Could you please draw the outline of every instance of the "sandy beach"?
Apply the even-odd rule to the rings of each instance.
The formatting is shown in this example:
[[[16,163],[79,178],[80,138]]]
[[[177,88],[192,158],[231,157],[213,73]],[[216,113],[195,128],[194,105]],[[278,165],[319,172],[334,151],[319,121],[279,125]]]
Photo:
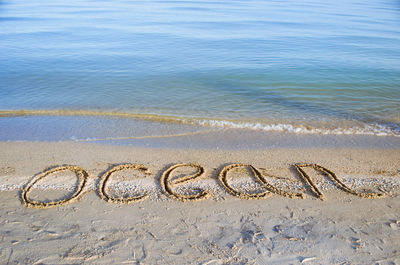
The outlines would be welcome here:
[[[0,142],[1,231],[0,259],[2,264],[232,264],[396,264],[400,262],[398,247],[400,243],[400,194],[399,149],[357,148],[274,148],[260,150],[172,149],[145,148],[70,142]],[[78,199],[70,203],[43,209],[26,207],[21,199],[23,188],[47,169],[64,165],[75,165],[87,172],[87,181]],[[67,198],[76,190],[77,178],[72,172],[63,171],[51,174],[34,184],[27,197],[33,202],[52,202]],[[249,164],[262,174],[269,185],[281,191],[302,194],[303,199],[280,196],[254,178],[249,167],[240,166],[227,174],[227,184],[240,194],[269,194],[265,198],[249,200],[233,196],[219,181],[222,169],[233,164]],[[383,198],[369,199],[348,193],[330,178],[311,168],[303,169],[326,199],[321,200],[295,169],[294,165],[299,163],[315,163],[331,171],[348,187],[360,194],[383,194]],[[106,189],[110,196],[124,199],[146,196],[140,201],[127,204],[104,201],[98,190],[100,180],[107,172],[118,165],[140,164],[148,169],[147,174],[134,169],[120,170],[108,179]],[[199,170],[189,166],[183,166],[171,171],[169,182],[173,193],[190,197],[205,191],[209,195],[198,201],[180,201],[162,188],[163,175],[172,165],[183,164],[198,164],[205,172],[197,178],[185,183],[185,176],[193,175]]]
[[[0,0],[0,264],[118,264],[269,265],[273,264],[400,265],[400,50],[399,1],[361,0],[253,1],[184,1],[168,0],[130,1]]]

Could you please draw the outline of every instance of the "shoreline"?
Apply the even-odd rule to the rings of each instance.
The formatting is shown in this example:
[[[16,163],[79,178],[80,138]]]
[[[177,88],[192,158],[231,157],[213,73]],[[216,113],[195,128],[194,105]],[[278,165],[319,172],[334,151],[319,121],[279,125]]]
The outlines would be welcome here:
[[[0,118],[0,142],[27,142],[63,142],[90,143],[114,146],[127,146],[141,148],[211,150],[221,149],[226,150],[255,150],[289,148],[339,148],[384,149],[400,149],[400,137],[394,136],[361,135],[355,134],[350,135],[316,134],[281,132],[267,132],[260,130],[233,128],[222,128],[181,124],[172,124],[130,119],[125,120],[83,117],[22,117],[8,119]]]
[[[126,140],[144,137],[185,136],[185,134],[208,132],[225,132],[244,131],[248,138],[253,134],[259,136],[264,134],[271,135],[280,134],[289,135],[338,137],[342,136],[347,137],[388,137],[396,139],[399,146],[400,136],[398,125],[395,121],[386,121],[368,122],[349,118],[321,117],[317,119],[294,119],[282,117],[278,119],[257,118],[209,117],[163,115],[151,113],[142,113],[90,110],[54,109],[56,110],[0,110],[0,126],[4,128],[0,134],[0,141],[19,141],[23,140],[32,141],[61,141],[76,140],[83,141]],[[117,131],[110,130],[115,127]]]

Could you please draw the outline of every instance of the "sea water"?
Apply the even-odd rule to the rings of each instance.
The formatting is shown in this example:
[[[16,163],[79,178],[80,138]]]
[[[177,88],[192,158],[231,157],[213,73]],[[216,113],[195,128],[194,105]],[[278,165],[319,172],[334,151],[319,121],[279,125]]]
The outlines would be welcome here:
[[[397,0],[279,1],[236,0],[224,1],[127,1],[123,0],[109,1],[52,1],[2,0],[0,5],[0,140],[15,140],[15,130],[28,132],[39,121],[51,132],[50,124],[60,123],[72,127],[94,122],[97,130],[108,122],[97,122],[96,113],[119,117],[121,113],[134,119],[152,120],[159,123],[179,123],[183,126],[195,126],[217,128],[241,128],[262,131],[326,134],[355,134],[400,136],[400,4]],[[127,135],[124,125],[115,125],[112,136]],[[52,115],[52,118],[37,117],[29,120],[26,115]],[[71,116],[65,124],[65,115]],[[42,137],[53,135],[45,132]]]

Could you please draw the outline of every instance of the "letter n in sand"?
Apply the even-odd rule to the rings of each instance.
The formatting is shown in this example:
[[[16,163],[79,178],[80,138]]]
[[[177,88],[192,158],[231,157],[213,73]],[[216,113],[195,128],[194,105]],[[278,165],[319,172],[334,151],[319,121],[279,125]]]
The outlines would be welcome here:
[[[338,187],[344,191],[357,196],[364,198],[381,198],[385,195],[380,193],[364,192],[358,192],[352,189],[345,184],[337,177],[335,173],[317,164],[296,164],[295,167],[300,175],[303,181],[309,186],[311,190],[319,199],[324,200],[325,198],[324,194],[321,191],[316,185],[309,175],[305,172],[304,168],[309,167],[321,172],[330,178]]]

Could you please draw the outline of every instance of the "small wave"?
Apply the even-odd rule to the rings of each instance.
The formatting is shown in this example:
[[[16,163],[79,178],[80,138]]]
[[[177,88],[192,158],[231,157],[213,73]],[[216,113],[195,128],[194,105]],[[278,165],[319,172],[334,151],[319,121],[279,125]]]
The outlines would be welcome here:
[[[386,136],[391,136],[400,137],[400,132],[399,128],[394,128],[379,124],[364,124],[358,121],[347,121],[335,122],[335,121],[318,124],[318,122],[313,125],[309,124],[297,124],[289,122],[284,123],[278,122],[254,122],[237,120],[219,119],[191,117],[183,117],[167,115],[150,114],[142,113],[116,112],[85,110],[0,110],[0,117],[31,116],[86,116],[124,118],[144,120],[162,123],[166,123],[187,124],[197,126],[204,126],[218,128],[244,129],[259,130],[270,132],[283,132],[303,134],[342,135],[363,135]],[[170,135],[152,136],[153,137],[170,137]],[[129,138],[144,138],[142,137],[126,137]],[[323,126],[328,123],[330,126]]]
[[[165,122],[178,122],[181,120],[179,117],[166,115],[149,114],[141,113],[117,112],[107,111],[85,110],[54,109],[56,110],[0,110],[0,117],[7,117],[30,116],[89,116],[100,117],[102,116],[107,117],[126,118],[148,120],[152,121]]]
[[[321,134],[328,135],[326,134],[339,135],[364,135],[387,136],[395,136],[400,137],[400,134],[382,125],[374,124],[370,125],[366,125],[362,127],[356,126],[345,128],[320,128],[302,125],[284,124],[279,123],[273,124],[269,124],[246,122],[235,121],[219,120],[198,120],[197,125],[216,127],[259,130],[271,132],[284,132],[304,134]]]

